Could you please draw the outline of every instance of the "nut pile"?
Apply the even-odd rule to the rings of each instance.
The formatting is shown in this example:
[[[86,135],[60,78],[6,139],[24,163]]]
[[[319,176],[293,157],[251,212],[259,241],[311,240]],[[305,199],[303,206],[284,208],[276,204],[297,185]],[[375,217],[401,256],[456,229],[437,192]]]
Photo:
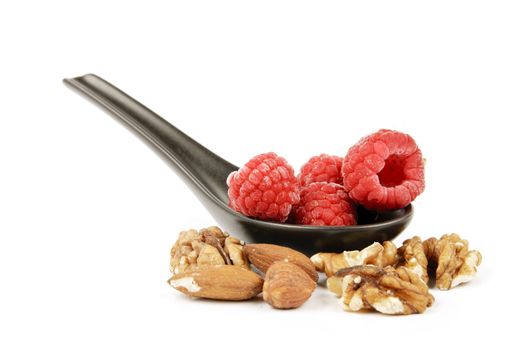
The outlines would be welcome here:
[[[245,300],[253,298],[262,292],[264,300],[275,308],[282,309],[287,309],[299,307],[310,298],[317,285],[318,277],[315,266],[307,256],[290,248],[269,244],[246,244],[224,232],[217,227],[209,227],[199,231],[191,230],[181,232],[177,241],[171,250],[170,270],[174,275],[167,281],[173,288],[189,296],[220,300]],[[265,275],[263,280],[256,272],[251,270],[250,264],[261,273]]]
[[[388,240],[382,244],[375,243],[359,251],[351,251],[339,253],[319,253],[311,257],[316,269],[327,274],[327,288],[341,298],[340,302],[345,310],[356,311],[363,309],[371,309],[388,314],[408,314],[424,312],[426,308],[432,305],[434,299],[428,289],[429,276],[435,276],[436,285],[439,290],[448,290],[473,279],[481,262],[481,254],[474,250],[469,250],[467,241],[455,234],[443,235],[440,239],[432,238],[423,241],[417,236],[405,241],[399,249],[395,249],[395,245]]]
[[[289,248],[271,244],[247,244],[231,236],[217,227],[209,227],[199,231],[191,230],[181,232],[177,241],[171,250],[170,270],[174,274],[167,282],[175,289],[189,296],[219,300],[245,300],[253,298],[261,293],[265,302],[278,309],[298,308],[307,301],[315,290],[318,280],[318,271],[327,274],[327,288],[337,295],[344,309],[350,311],[369,309],[386,314],[397,315],[421,313],[433,304],[434,298],[429,291],[428,282],[435,276],[437,289],[448,290],[473,279],[481,262],[481,253],[469,249],[468,242],[456,234],[444,235],[439,239],[431,238],[423,241],[417,236],[407,240],[398,248],[389,240],[381,244],[376,242],[363,249],[338,253],[317,253],[310,258],[299,252]]]

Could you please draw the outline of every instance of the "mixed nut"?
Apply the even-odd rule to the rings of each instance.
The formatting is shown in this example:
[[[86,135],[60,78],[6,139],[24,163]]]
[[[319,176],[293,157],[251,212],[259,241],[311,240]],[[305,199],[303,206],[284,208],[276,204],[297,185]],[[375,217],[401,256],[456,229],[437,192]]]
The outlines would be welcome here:
[[[350,311],[370,309],[386,314],[403,315],[423,312],[432,305],[434,298],[429,292],[428,282],[434,276],[437,288],[447,290],[473,279],[481,262],[481,253],[469,249],[468,242],[456,234],[443,235],[440,239],[432,238],[423,241],[417,236],[407,240],[398,248],[390,241],[375,243],[363,249],[338,253],[317,253],[310,258],[299,252],[286,247],[270,244],[247,244],[231,236],[217,227],[209,227],[199,231],[191,230],[181,232],[171,251],[170,269],[173,275],[167,282],[175,289],[189,296],[220,300],[245,300],[253,298],[262,292],[264,301],[278,309],[298,308],[309,299],[318,284],[318,271],[327,275],[326,285],[330,291],[337,295],[344,309]]]
[[[171,258],[170,269],[174,275],[168,282],[173,288],[189,296],[220,300],[243,300],[250,299],[263,292],[263,299],[275,308],[282,309],[296,308],[303,304],[312,294],[317,284],[318,274],[314,265],[307,256],[290,248],[269,244],[247,244],[231,236],[217,227],[209,227],[199,231],[193,230],[184,231],[179,234],[179,238],[171,250]],[[264,280],[256,273],[250,269],[250,264],[261,273],[265,274]]]

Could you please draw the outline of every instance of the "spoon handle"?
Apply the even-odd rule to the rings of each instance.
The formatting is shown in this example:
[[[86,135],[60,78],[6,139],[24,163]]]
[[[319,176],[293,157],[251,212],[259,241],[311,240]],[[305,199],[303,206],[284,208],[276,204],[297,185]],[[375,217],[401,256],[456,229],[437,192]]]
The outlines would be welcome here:
[[[237,169],[237,167],[218,156],[188,136],[161,117],[113,85],[93,74],[88,74],[77,78],[64,79],[64,83],[78,92],[88,97],[96,104],[102,107],[131,127],[134,131],[143,136],[146,141],[164,155],[170,162],[174,164],[182,177],[200,190],[200,194],[213,195],[224,201],[226,200],[226,178],[230,172]]]

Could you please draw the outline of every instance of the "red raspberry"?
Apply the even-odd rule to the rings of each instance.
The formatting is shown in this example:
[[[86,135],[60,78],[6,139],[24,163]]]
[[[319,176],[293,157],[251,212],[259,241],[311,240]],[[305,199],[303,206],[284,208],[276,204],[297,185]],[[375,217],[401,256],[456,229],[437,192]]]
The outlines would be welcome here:
[[[308,185],[302,188],[300,194],[300,203],[294,207],[294,214],[295,222],[299,224],[322,226],[342,226],[355,225],[357,222],[357,216],[355,208],[343,186],[334,183],[316,182]]]
[[[292,168],[285,159],[274,153],[266,153],[254,157],[238,170],[233,172],[228,176],[227,183],[229,187],[228,192],[231,207],[238,212],[248,216],[264,220],[272,221],[285,222],[292,208],[299,200],[299,188]]]
[[[421,152],[411,136],[397,131],[383,129],[360,140],[357,144],[350,148],[343,162],[342,170],[344,186],[348,191],[350,197],[356,202],[371,210],[384,211],[402,208],[406,206],[422,193],[425,187],[424,176],[424,164]]]
[[[336,156],[332,156],[325,154],[320,154],[322,155],[312,157],[301,167],[301,171],[298,177],[299,185],[304,186],[314,182],[323,182],[343,184],[341,173],[342,157]]]

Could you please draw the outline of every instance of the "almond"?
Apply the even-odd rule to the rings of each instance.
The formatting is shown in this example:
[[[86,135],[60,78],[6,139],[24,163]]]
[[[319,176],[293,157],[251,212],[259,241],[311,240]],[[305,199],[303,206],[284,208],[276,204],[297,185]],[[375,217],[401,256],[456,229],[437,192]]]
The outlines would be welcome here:
[[[310,297],[317,285],[306,272],[297,265],[289,262],[280,261],[275,263],[267,270],[263,290],[263,296],[264,300],[275,308],[280,309],[284,309],[297,308],[306,302]]]
[[[270,244],[246,244],[244,247],[244,252],[251,264],[261,271],[265,273],[272,264],[278,261],[285,261],[296,264],[298,266],[302,269],[316,282],[318,281],[318,275],[316,271],[315,266],[307,256],[295,250],[286,247]]]
[[[232,265],[205,265],[197,267],[191,271],[177,274],[168,280],[168,284],[177,290],[189,296],[196,297],[219,300],[246,300],[254,297],[261,292],[264,280],[254,272],[238,266]]]

